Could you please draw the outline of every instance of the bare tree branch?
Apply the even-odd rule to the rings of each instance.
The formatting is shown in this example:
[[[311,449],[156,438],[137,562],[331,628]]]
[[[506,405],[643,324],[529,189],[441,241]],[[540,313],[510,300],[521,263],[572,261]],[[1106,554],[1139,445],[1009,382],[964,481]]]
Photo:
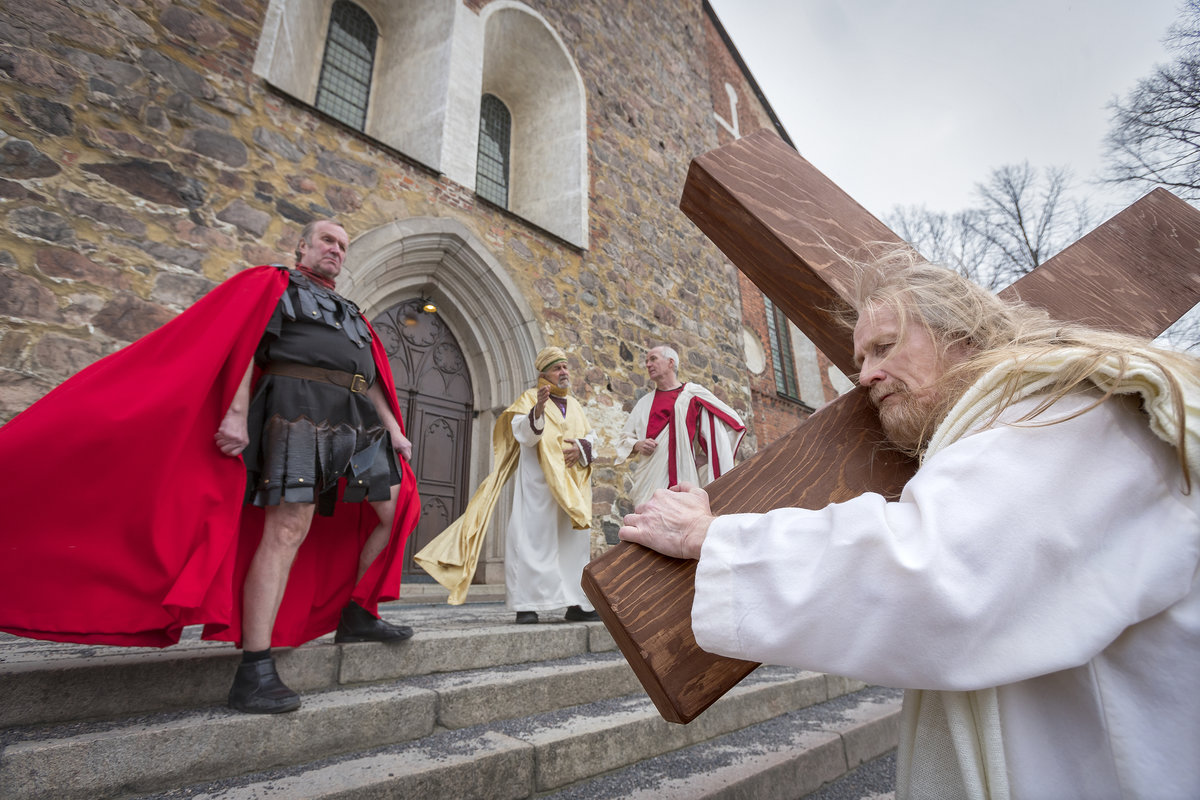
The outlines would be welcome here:
[[[1196,306],[1188,312],[1156,339],[1156,343],[1166,347],[1187,352],[1200,353],[1200,306]]]
[[[922,206],[896,207],[886,222],[896,233],[916,247],[928,260],[954,269],[978,284],[995,291],[1005,285],[990,267],[987,252],[990,245],[974,232],[969,218],[977,212],[971,210],[952,214],[933,212]]]
[[[1141,80],[1126,98],[1114,100],[1109,106],[1112,116],[1106,147],[1109,162],[1104,179],[1107,183],[1132,185],[1147,189],[1159,186],[1168,188],[1189,201],[1200,200],[1200,0],[1187,0],[1181,12],[1181,17],[1171,28],[1163,42],[1177,55],[1172,63],[1156,67],[1152,75]]]
[[[975,186],[980,205],[952,215],[929,211],[922,207],[896,208],[887,220],[889,225],[932,261],[954,268],[977,283],[994,291],[1004,287],[1032,270],[1086,232],[1092,225],[1092,215],[1085,202],[1068,198],[1072,176],[1066,168],[1048,168],[1040,173],[1027,163],[994,168],[987,180]]]

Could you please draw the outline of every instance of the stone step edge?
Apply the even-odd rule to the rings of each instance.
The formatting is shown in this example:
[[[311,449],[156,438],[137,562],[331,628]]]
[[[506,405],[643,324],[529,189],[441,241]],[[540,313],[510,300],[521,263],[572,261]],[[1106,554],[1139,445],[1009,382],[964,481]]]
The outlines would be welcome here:
[[[439,729],[459,729],[632,694],[642,691],[634,673],[619,653],[587,653],[560,659],[421,676],[387,684],[343,686],[301,696],[306,716],[322,713],[314,709],[329,707],[329,697],[340,692],[344,702],[372,702],[379,692],[398,691],[432,692],[436,699],[436,714],[432,726]],[[221,705],[98,721],[80,721],[12,727],[3,733],[5,744],[12,745],[8,755],[35,747],[46,750],[99,735],[110,740],[121,738],[125,731],[169,730],[195,723],[204,724],[220,713],[233,715]],[[241,719],[257,719],[253,716],[234,715]],[[310,723],[319,728],[319,718]]]
[[[886,751],[878,757],[857,766],[811,793],[807,793],[796,800],[895,800],[898,780],[898,747]]]
[[[294,713],[276,717],[238,714],[221,708],[189,713],[170,720],[122,726],[97,726],[96,730],[63,739],[19,741],[8,745],[0,759],[0,783],[13,798],[94,798],[155,791],[169,787],[219,779],[271,767],[286,768],[317,760],[426,737],[434,731],[440,699],[436,691],[401,684],[330,692],[316,696]],[[595,711],[604,701],[575,708],[590,729],[585,736],[572,725],[543,724],[533,738],[543,742],[538,781],[551,787],[587,777],[571,771],[572,751],[587,750],[616,727],[626,729],[616,739],[642,742],[630,750],[604,748],[606,757],[596,769],[606,771],[659,752],[721,734],[780,712],[827,699],[831,684],[829,676],[805,672],[798,675],[764,676],[751,685],[739,687],[688,727],[663,722],[644,694],[623,698],[625,711],[608,717]],[[164,753],[190,753],[189,759],[164,757]]]
[[[529,665],[528,669],[495,668],[428,676],[389,686],[356,687],[308,695],[297,713],[274,717],[251,716],[214,708],[81,726],[77,723],[11,729],[0,763],[0,785],[36,797],[35,778],[53,788],[71,784],[100,795],[127,786],[149,789],[175,781],[194,782],[201,776],[173,771],[174,763],[158,764],[153,752],[167,748],[176,752],[196,752],[191,768],[208,779],[260,769],[265,765],[285,766],[418,738],[436,730],[468,727],[628,694],[640,690],[632,670],[619,654],[594,654]],[[265,722],[271,730],[282,729],[287,736],[285,745],[272,748],[258,743]],[[103,778],[77,775],[89,763],[109,765]],[[246,753],[251,753],[259,762],[245,762]],[[354,727],[353,740],[344,728]],[[294,747],[296,741],[304,742],[305,748]]]
[[[548,746],[496,730],[465,730],[443,734],[406,746],[318,765],[298,771],[254,774],[222,783],[187,787],[193,800],[262,800],[267,797],[293,800],[374,800],[379,797],[480,800],[519,800],[557,797],[539,783],[538,765]],[[810,774],[815,767],[821,784],[847,773],[869,749],[862,743],[875,741],[874,749],[894,741],[899,715],[899,703],[871,704],[873,708],[855,718],[822,722],[816,731],[806,721],[808,740],[801,742],[798,750],[779,751],[774,758],[764,757],[739,771],[743,774],[714,776],[727,783],[704,794],[645,794],[646,799],[657,798],[742,800],[746,797],[797,797],[793,794],[766,795],[757,792],[763,785],[785,783],[789,774]],[[563,787],[551,787],[552,792],[562,793]],[[685,747],[704,747],[705,743]]]
[[[540,800],[569,800],[583,796],[593,800],[743,800],[747,798],[795,798],[811,793],[862,765],[894,750],[898,742],[902,691],[870,686],[855,693],[792,712],[685,749],[671,752],[544,796]]]
[[[223,647],[103,655],[93,658],[0,664],[5,700],[0,706],[0,730],[15,726],[104,719],[224,704],[241,652]],[[557,659],[585,653],[616,651],[616,645],[601,623],[581,623],[568,626],[540,626],[492,625],[421,632],[408,641],[392,644],[333,644],[331,636],[297,648],[277,650],[277,663],[283,680],[300,694],[343,686],[385,682],[421,675]]]

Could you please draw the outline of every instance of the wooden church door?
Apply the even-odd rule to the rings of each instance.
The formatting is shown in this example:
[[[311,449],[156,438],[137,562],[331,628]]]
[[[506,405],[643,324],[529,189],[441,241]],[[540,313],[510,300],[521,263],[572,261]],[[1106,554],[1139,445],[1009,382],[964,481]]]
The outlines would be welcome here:
[[[466,504],[473,398],[471,378],[461,350],[455,338],[436,313],[423,312],[421,299],[409,299],[389,308],[371,321],[385,347],[394,378],[407,436],[413,443],[413,466],[421,498],[421,518],[405,548],[404,574],[418,580],[429,577],[412,561],[411,557],[462,513]]]

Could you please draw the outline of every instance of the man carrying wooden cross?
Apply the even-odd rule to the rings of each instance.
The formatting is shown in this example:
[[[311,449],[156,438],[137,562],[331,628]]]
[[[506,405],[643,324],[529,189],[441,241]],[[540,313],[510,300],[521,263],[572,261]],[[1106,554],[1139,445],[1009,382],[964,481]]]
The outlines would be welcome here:
[[[854,357],[889,440],[923,460],[897,502],[871,492],[821,510],[790,509],[712,517],[705,491],[686,485],[660,492],[625,518],[620,537],[672,556],[698,559],[691,624],[700,647],[717,654],[852,676],[876,684],[906,687],[896,782],[898,797],[1085,798],[1129,797],[1200,798],[1200,695],[1193,686],[1200,653],[1200,389],[1200,361],[1154,347],[1144,339],[1054,321],[1033,306],[999,299],[952,272],[899,253],[854,271]]]

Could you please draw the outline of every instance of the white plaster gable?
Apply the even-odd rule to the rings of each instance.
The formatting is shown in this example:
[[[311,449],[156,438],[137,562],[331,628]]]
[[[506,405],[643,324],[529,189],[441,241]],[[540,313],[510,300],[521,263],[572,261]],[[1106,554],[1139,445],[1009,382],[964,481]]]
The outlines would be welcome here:
[[[446,175],[452,181],[474,191],[477,160],[480,103],[483,93],[492,93],[505,102],[513,118],[508,211],[569,242],[585,249],[588,243],[588,163],[585,89],[583,80],[562,39],[541,15],[516,0],[493,0],[477,15],[458,0],[356,0],[379,29],[365,134]],[[273,86],[307,104],[314,103],[333,0],[269,0],[253,72]]]

